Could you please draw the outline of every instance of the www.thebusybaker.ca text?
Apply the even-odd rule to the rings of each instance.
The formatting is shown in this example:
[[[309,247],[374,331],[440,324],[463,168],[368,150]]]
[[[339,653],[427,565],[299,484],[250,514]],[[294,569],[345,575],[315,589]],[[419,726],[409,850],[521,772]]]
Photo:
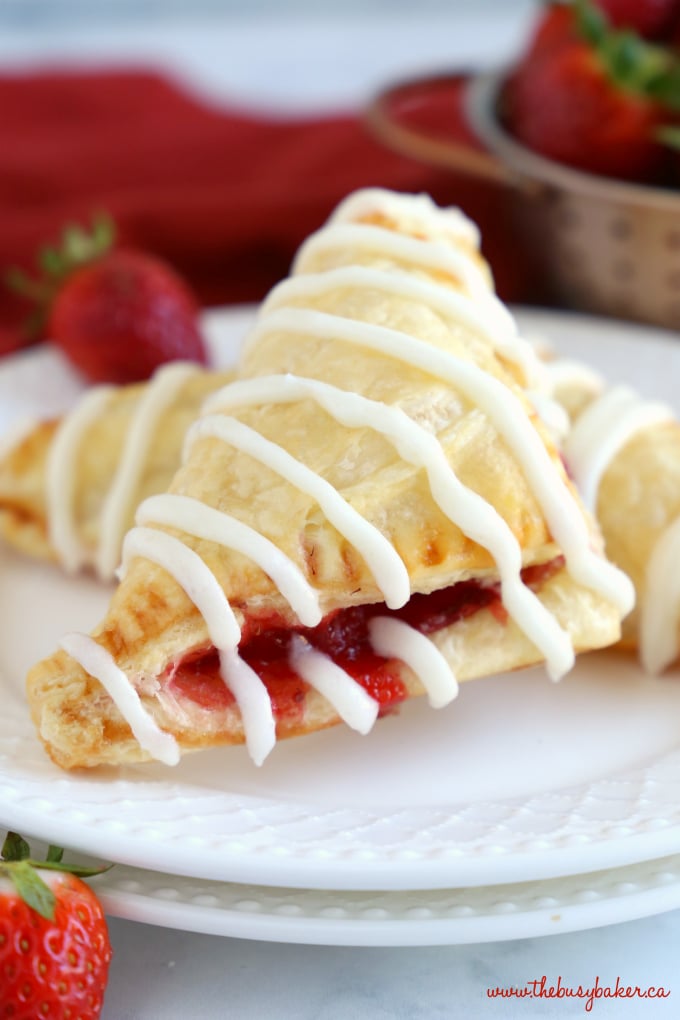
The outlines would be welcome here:
[[[671,991],[661,986],[651,986],[627,985],[618,975],[614,984],[603,984],[598,975],[591,986],[565,984],[560,974],[555,984],[549,984],[546,975],[529,981],[522,986],[498,987],[487,987],[487,997],[503,999],[511,998],[522,999],[548,998],[553,999],[583,999],[585,1011],[590,1012],[596,999],[664,999],[670,997]]]

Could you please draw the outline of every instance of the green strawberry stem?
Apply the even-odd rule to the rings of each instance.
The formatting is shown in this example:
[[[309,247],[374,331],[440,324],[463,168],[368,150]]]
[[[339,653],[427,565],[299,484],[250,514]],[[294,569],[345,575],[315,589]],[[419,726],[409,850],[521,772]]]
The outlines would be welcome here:
[[[36,871],[28,860],[20,860],[4,866],[3,870],[8,876],[21,899],[41,916],[49,920],[53,920],[55,915],[56,898],[54,893]]]
[[[38,861],[31,858],[29,845],[25,839],[16,833],[8,832],[2,847],[0,858],[0,874],[5,874],[11,881],[22,900],[46,919],[53,920],[57,898],[47,884],[35,869],[65,872],[80,878],[88,878],[109,870],[112,865],[104,865],[95,867],[76,864],[66,864],[62,863],[63,849],[53,845],[49,846],[45,861]]]
[[[21,861],[29,858],[30,854],[30,847],[26,840],[18,834],[14,832],[8,832],[1,851],[0,855],[4,861]]]
[[[94,261],[110,250],[115,241],[116,232],[113,220],[104,212],[93,218],[91,230],[87,230],[77,224],[69,224],[64,228],[59,244],[42,247],[37,257],[38,275],[32,275],[16,267],[9,268],[3,280],[8,288],[34,305],[35,309],[24,325],[24,331],[27,341],[36,338],[44,327],[51,304],[65,279],[76,269]]]
[[[676,52],[669,47],[648,42],[631,29],[613,29],[604,13],[589,0],[573,0],[578,30],[597,55],[611,80],[618,86],[640,96],[655,101],[661,106],[671,111],[680,109],[680,60]]]
[[[670,125],[665,125],[656,130],[656,138],[663,144],[676,151],[680,151],[680,126]]]

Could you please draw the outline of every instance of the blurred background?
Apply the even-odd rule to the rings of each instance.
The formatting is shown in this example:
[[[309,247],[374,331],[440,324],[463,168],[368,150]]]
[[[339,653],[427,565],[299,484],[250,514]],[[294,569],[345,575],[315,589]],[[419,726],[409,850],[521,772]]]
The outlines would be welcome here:
[[[489,189],[386,149],[367,128],[363,112],[373,96],[394,82],[495,67],[513,58],[538,7],[530,0],[281,0],[0,0],[0,267],[30,267],[41,244],[56,237],[66,222],[86,222],[101,208],[115,216],[121,241],[153,250],[171,261],[193,284],[203,305],[258,300],[287,270],[296,247],[348,191],[368,184],[432,193],[438,201],[461,205],[482,224],[489,256],[495,261],[502,209]],[[4,290],[0,296],[0,352],[13,349],[25,309]],[[497,267],[499,291],[507,298],[524,298],[526,288],[513,263]],[[447,135],[458,130],[461,115],[449,96],[435,113],[439,128]]]
[[[145,61],[170,68],[213,97],[277,109],[318,109],[361,104],[373,89],[393,79],[461,65],[470,67],[487,66],[510,57],[524,37],[526,26],[538,6],[534,0],[409,0],[195,0],[189,3],[184,0],[0,0],[0,58],[5,69],[61,61],[95,65],[104,60],[131,62]]]

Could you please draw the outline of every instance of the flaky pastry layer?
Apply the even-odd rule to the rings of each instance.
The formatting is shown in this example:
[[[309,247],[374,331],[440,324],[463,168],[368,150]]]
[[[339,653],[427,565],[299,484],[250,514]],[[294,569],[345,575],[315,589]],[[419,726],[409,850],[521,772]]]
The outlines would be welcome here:
[[[120,466],[126,440],[136,412],[151,383],[137,383],[114,388],[95,419],[84,430],[79,444],[70,510],[74,530],[83,548],[84,565],[93,566],[101,534],[103,508],[113,480]],[[48,497],[48,463],[62,418],[38,423],[28,431],[0,457],[0,536],[13,547],[32,557],[59,562],[60,556],[50,537],[50,509]],[[232,371],[209,372],[197,367],[163,411],[153,431],[141,471],[135,479],[121,532],[127,531],[133,524],[136,507],[147,496],[165,491],[181,462],[182,445],[187,428],[196,417],[205,398],[232,378]]]
[[[517,453],[515,431],[495,424],[493,402],[508,405],[545,460],[557,500],[572,507],[593,549],[600,542],[596,526],[581,506],[552,439],[527,398],[521,366],[493,335],[500,316],[488,291],[488,271],[469,278],[469,269],[445,271],[440,266],[443,239],[439,226],[431,228],[436,245],[419,261],[417,246],[393,252],[392,231],[419,242],[430,239],[427,216],[416,232],[409,217],[392,216],[382,225],[383,235],[330,231],[321,246],[304,248],[291,286],[277,289],[264,305],[239,362],[236,383],[213,400],[187,436],[185,460],[169,486],[169,505],[181,498],[226,515],[268,540],[317,595],[322,614],[390,600],[366,554],[346,535],[308,476],[321,480],[339,500],[396,553],[405,569],[409,595],[433,593],[471,579],[480,584],[499,583],[499,567],[486,545],[472,539],[453,511],[445,512],[427,470],[373,424],[345,420],[336,402],[348,394],[400,412],[423,436],[436,439],[452,479],[492,509],[520,566],[548,564],[561,554],[541,502]],[[107,614],[92,636],[130,681],[156,725],[176,738],[181,752],[244,740],[243,721],[237,708],[205,710],[175,692],[167,680],[176,664],[212,645],[210,622],[198,606],[208,587],[206,565],[242,628],[254,621],[279,628],[299,626],[298,617],[270,571],[246,554],[182,526],[151,522],[165,550],[179,539],[184,580],[148,555],[131,553]],[[33,718],[50,755],[64,768],[141,760],[147,757],[103,687],[62,650],[32,669],[27,682]],[[460,680],[517,669],[543,658],[515,621],[482,609],[434,633],[433,641]],[[618,640],[620,611],[563,569],[541,587],[539,597],[579,650],[604,646]],[[277,737],[295,736],[334,724],[339,717],[327,699],[309,687],[300,712],[277,718]],[[339,393],[331,409],[307,395],[246,400],[247,382],[268,378],[303,380]],[[421,679],[403,661],[397,668],[409,696],[422,693]],[[280,450],[295,469],[281,468]],[[217,611],[222,602],[212,592],[210,606]],[[137,533],[142,546],[151,537]],[[361,222],[376,226],[369,214]]]

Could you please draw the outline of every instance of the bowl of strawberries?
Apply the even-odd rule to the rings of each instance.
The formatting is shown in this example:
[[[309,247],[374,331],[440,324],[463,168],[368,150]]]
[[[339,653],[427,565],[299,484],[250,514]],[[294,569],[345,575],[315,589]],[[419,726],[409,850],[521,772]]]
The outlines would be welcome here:
[[[369,119],[380,138],[404,152],[505,187],[514,224],[524,244],[540,261],[551,298],[568,307],[674,328],[680,327],[680,0],[575,0],[541,5],[522,52],[510,67],[493,74],[465,76],[461,103],[474,139],[434,137],[411,114],[428,94],[425,82],[403,84],[383,92],[369,112]],[[460,76],[443,76],[429,82],[431,90],[461,85]]]

